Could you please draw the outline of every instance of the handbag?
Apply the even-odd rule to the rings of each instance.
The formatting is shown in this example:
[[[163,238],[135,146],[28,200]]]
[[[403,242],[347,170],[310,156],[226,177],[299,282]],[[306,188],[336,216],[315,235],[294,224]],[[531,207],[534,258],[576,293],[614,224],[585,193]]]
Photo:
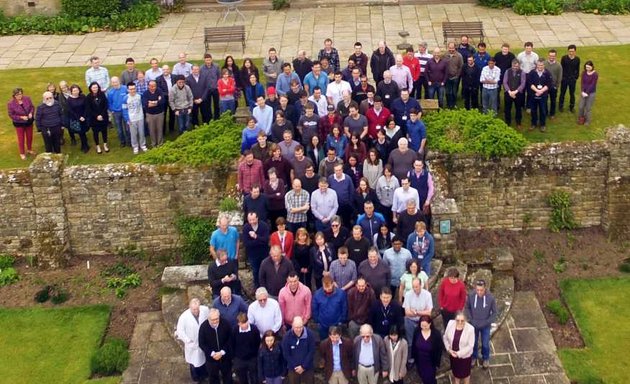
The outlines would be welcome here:
[[[82,132],[82,128],[81,123],[77,120],[71,119],[69,123],[69,128],[71,132],[76,133],[80,133]]]

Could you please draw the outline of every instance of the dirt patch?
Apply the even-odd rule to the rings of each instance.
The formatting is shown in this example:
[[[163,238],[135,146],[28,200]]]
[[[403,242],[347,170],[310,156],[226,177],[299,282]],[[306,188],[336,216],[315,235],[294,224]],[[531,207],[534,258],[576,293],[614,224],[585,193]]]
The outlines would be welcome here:
[[[508,231],[477,231],[473,232],[459,231],[458,236],[458,248],[463,250],[501,246],[511,248],[514,257],[515,289],[521,291],[534,291],[540,303],[558,348],[582,348],[584,344],[577,328],[572,319],[564,325],[560,324],[556,318],[545,306],[549,301],[560,298],[559,280],[573,278],[577,279],[619,276],[618,266],[628,255],[629,244],[610,243],[601,228],[586,228],[568,232],[552,233],[548,230]]]
[[[16,262],[16,267],[19,273],[20,281],[12,285],[0,288],[0,306],[9,307],[30,307],[34,306],[53,307],[54,305],[49,301],[43,304],[36,303],[34,299],[35,294],[46,285],[56,284],[69,292],[71,298],[60,306],[75,306],[101,304],[106,304],[112,306],[112,314],[107,332],[108,336],[120,337],[129,341],[132,335],[137,313],[142,312],[160,310],[159,284],[163,266],[146,261],[125,259],[119,256],[92,256],[72,258],[69,267],[59,270],[40,270],[29,266],[24,259]],[[114,265],[119,262],[123,262],[136,270],[142,278],[142,285],[134,289],[128,289],[126,295],[122,300],[116,297],[114,290],[106,287],[106,279],[101,276],[101,272],[108,267]],[[86,269],[88,259],[90,263],[90,269]]]

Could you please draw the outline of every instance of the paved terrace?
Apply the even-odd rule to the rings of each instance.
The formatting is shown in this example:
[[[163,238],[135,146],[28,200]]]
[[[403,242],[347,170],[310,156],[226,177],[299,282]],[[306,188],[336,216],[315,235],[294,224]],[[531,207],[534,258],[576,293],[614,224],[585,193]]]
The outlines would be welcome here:
[[[535,47],[548,46],[563,46],[574,43],[580,46],[630,44],[630,15],[610,16],[576,13],[566,13],[560,16],[519,16],[508,10],[496,10],[470,4],[440,5],[352,7],[317,9],[292,9],[280,11],[244,11],[248,37],[244,56],[240,44],[214,44],[211,52],[220,59],[229,53],[237,57],[265,57],[268,47],[275,46],[284,59],[295,57],[298,48],[305,49],[311,58],[322,47],[324,38],[332,37],[343,58],[351,54],[354,41],[361,41],[368,52],[374,49],[378,41],[384,39],[392,46],[402,41],[397,31],[407,30],[414,45],[425,39],[431,47],[443,43],[441,21],[483,20],[488,43],[494,52],[506,40],[518,51],[524,41],[532,41]],[[130,56],[141,62],[148,62],[153,56],[162,61],[175,61],[180,51],[188,52],[191,60],[199,60],[204,52],[203,27],[243,24],[242,20],[230,15],[225,23],[220,20],[222,15],[215,12],[168,14],[157,27],[143,31],[119,33],[102,32],[73,36],[55,36],[37,35],[0,37],[0,69],[34,67],[78,66],[85,65],[91,55],[101,56],[105,65],[112,63],[123,63],[125,58]]]
[[[512,309],[505,322],[492,339],[491,365],[489,370],[473,369],[471,382],[481,384],[569,384],[557,354],[553,339],[537,300],[533,292],[516,292]],[[188,367],[184,361],[182,349],[178,347],[170,334],[175,324],[167,329],[161,312],[139,313],[130,347],[131,359],[129,368],[123,374],[123,384],[157,384],[190,383]],[[439,384],[451,384],[451,375],[444,375],[439,380]],[[316,373],[316,384],[323,384],[321,370]],[[411,382],[419,382],[414,369],[410,374]]]

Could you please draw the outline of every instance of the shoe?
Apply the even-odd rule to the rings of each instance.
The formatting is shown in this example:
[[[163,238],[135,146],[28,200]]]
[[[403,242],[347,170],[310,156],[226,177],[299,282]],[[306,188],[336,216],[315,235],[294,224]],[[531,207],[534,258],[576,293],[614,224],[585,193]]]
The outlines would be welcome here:
[[[37,154],[37,152],[33,150],[28,150],[27,153],[32,156],[36,156]]]
[[[486,370],[489,368],[489,360],[483,360],[482,365],[483,369]]]
[[[126,144],[124,143],[120,143],[120,147],[122,148],[126,147]]]
[[[72,137],[71,140],[71,145],[74,146],[77,144],[76,138]]]
[[[109,152],[109,148],[107,143],[104,143],[103,146],[105,152]]]
[[[529,114],[531,114],[531,109],[527,108],[529,109],[526,109],[526,113]]]
[[[88,153],[90,149],[90,148],[91,147],[87,146],[83,148],[82,147],[82,152],[84,153]]]
[[[517,124],[516,128],[520,131],[522,129],[522,125],[521,124]]]
[[[551,120],[555,120],[555,115],[551,116],[550,117]]]
[[[133,154],[136,155],[139,153],[139,150],[136,148],[133,149]]]
[[[541,126],[540,128],[540,132],[545,132],[546,130],[546,126]]]
[[[471,361],[471,368],[474,368],[476,364],[477,360],[476,358],[472,358]]]
[[[101,154],[102,152],[100,145],[96,145],[96,150],[97,154]]]
[[[584,125],[586,121],[584,116],[580,116],[578,119],[578,125]]]
[[[535,130],[536,126],[535,125],[531,125],[529,128],[529,130],[530,132]]]
[[[65,138],[63,137],[61,137],[60,141],[60,145],[65,145]]]
[[[560,113],[564,112],[564,108],[562,106],[560,107],[559,108],[559,112],[562,112]]]
[[[20,158],[23,160],[26,160],[27,158],[25,154],[20,154]]]
[[[570,112],[573,113],[574,113],[574,107],[570,107]]]
[[[142,152],[144,152],[148,151],[148,148],[146,146],[142,146],[141,148]]]

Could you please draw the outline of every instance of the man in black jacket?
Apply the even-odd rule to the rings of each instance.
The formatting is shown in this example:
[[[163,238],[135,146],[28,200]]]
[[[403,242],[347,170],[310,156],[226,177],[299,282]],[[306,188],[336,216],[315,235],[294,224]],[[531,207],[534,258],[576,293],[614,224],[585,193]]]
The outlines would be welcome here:
[[[232,365],[232,331],[228,323],[220,318],[220,312],[213,307],[209,312],[208,320],[203,322],[199,330],[199,345],[206,357],[206,364],[210,380],[210,383],[219,383],[219,377],[221,377],[223,384],[232,384],[232,375],[231,371]]]
[[[384,41],[378,41],[378,47],[373,53],[370,62],[370,66],[373,76],[376,85],[383,80],[383,72],[388,69],[395,64],[394,56],[391,50],[389,49]]]
[[[257,369],[258,362],[257,358],[261,340],[258,328],[254,325],[249,323],[246,313],[240,313],[237,317],[238,325],[233,329],[232,348],[234,355],[234,369],[238,377],[240,384],[257,384],[258,380]]]
[[[241,283],[238,277],[238,260],[229,260],[225,250],[222,249],[217,252],[217,259],[212,261],[211,262],[208,268],[208,277],[209,283],[212,289],[213,297],[214,298],[218,297],[221,289],[224,287],[230,287],[233,293],[240,295],[241,289]]]
[[[191,123],[193,126],[200,125],[199,115],[201,112],[203,123],[207,123],[210,119],[207,112],[210,109],[207,107],[208,99],[208,95],[210,90],[209,86],[208,77],[201,74],[199,66],[193,64],[191,76],[190,74],[186,80],[186,83],[191,89],[193,96],[192,118]]]
[[[35,120],[37,128],[42,134],[46,152],[53,153],[61,153],[62,125],[62,110],[59,104],[55,101],[52,93],[47,91],[43,95],[43,101],[37,108],[35,116]]]
[[[171,68],[167,65],[162,65],[162,75],[158,76],[156,80],[159,89],[165,97],[164,129],[164,134],[166,134],[167,125],[166,123],[168,114],[168,128],[169,132],[173,132],[176,118],[174,112],[170,107],[168,100],[169,91],[175,83],[175,77],[171,75]]]

